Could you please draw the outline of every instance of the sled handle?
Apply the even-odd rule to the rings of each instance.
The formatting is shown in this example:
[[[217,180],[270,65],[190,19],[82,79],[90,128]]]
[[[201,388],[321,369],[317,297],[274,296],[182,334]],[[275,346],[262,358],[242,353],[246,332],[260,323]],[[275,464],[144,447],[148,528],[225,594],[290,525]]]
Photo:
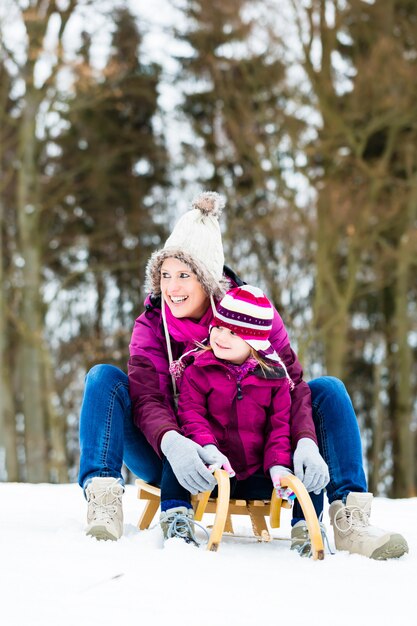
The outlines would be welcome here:
[[[319,522],[313,505],[310,497],[303,483],[291,473],[280,478],[281,486],[290,488],[296,495],[304,514],[311,542],[312,552],[312,556],[314,560],[324,560],[324,544]],[[272,513],[273,496],[271,502],[271,517]]]
[[[229,475],[225,470],[217,469],[214,473],[218,486],[218,492],[216,512],[214,522],[207,546],[207,550],[216,552],[221,541],[226,523],[228,513],[230,494],[230,479]],[[204,497],[205,500],[204,509],[211,492],[205,492]],[[207,494],[207,500],[205,497]]]

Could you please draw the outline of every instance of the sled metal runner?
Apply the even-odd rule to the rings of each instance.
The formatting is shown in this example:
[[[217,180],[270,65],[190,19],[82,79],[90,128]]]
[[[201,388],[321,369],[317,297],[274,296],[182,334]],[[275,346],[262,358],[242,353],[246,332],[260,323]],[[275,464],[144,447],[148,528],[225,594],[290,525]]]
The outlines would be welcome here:
[[[192,497],[192,505],[194,509],[194,518],[197,522],[202,520],[204,513],[214,513],[215,517],[207,545],[207,549],[211,551],[217,551],[224,533],[233,533],[232,515],[249,515],[255,537],[260,541],[270,541],[271,537],[264,517],[268,515],[271,528],[280,528],[281,508],[292,508],[288,502],[277,497],[274,489],[270,500],[240,500],[230,499],[230,480],[228,474],[223,470],[216,470],[214,474],[218,485],[218,498],[211,498],[211,492],[205,492]],[[311,540],[312,556],[314,560],[324,560],[324,546],[320,526],[310,497],[302,482],[292,474],[281,478],[281,486],[290,488],[295,494],[302,508]],[[138,490],[138,498],[147,502],[138,522],[138,528],[142,530],[148,528],[158,510],[160,502],[160,489],[137,478],[136,483]]]

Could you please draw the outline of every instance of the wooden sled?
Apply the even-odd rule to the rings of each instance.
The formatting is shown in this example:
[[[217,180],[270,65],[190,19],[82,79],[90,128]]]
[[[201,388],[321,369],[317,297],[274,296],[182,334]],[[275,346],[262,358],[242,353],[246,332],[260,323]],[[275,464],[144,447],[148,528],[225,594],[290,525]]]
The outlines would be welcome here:
[[[201,521],[204,513],[214,513],[215,517],[207,545],[207,549],[211,551],[217,551],[224,532],[233,533],[233,529],[231,515],[249,515],[255,537],[260,541],[270,541],[271,539],[264,516],[269,516],[270,528],[279,528],[281,508],[292,508],[289,503],[278,498],[274,489],[270,500],[230,500],[230,482],[228,474],[223,470],[216,470],[214,474],[218,484],[218,495],[216,499],[210,498],[211,492],[205,492],[192,497],[192,505],[194,509],[194,517],[196,521]],[[324,560],[324,547],[319,522],[309,495],[301,481],[292,474],[281,478],[281,486],[289,488],[295,493],[304,513],[311,541],[313,560]],[[138,488],[138,498],[147,502],[138,522],[138,528],[142,530],[148,528],[158,510],[160,502],[160,489],[137,479],[136,484]]]

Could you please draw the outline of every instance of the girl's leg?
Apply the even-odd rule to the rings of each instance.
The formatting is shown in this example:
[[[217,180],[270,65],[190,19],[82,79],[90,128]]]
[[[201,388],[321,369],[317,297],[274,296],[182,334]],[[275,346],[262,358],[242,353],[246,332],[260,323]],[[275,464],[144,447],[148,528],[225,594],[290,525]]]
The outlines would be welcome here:
[[[311,500],[317,516],[320,521],[323,510],[323,504],[324,500],[323,495],[323,490],[318,496],[312,492],[309,493]],[[295,499],[293,507],[293,517],[291,523],[292,527],[298,522],[305,519],[305,517],[298,499]]]
[[[181,486],[176,477],[169,462],[164,458],[161,485],[161,512],[174,508],[182,506],[186,507],[187,509],[191,508],[191,493]]]
[[[236,499],[257,500],[270,500],[273,488],[271,479],[263,472],[261,467],[255,474],[253,474],[247,479],[238,481],[235,477],[230,480],[230,497]]]
[[[190,492],[181,486],[176,477],[168,461],[164,458],[161,484],[160,523],[164,539],[177,538],[184,540],[188,543],[192,543],[198,546],[200,543],[195,534],[194,521],[193,523],[194,513],[191,504],[191,496]]]
[[[270,500],[273,487],[271,479],[265,475],[262,468],[260,468],[248,478],[243,480],[239,480],[235,477],[230,478],[230,498],[250,500]],[[211,498],[218,498],[218,487],[216,485],[211,494]]]
[[[271,479],[263,473],[262,468],[247,479],[242,481],[235,481],[235,479],[231,479],[231,497],[238,499],[261,499],[270,500],[273,488]],[[318,496],[310,492],[310,496],[317,515],[319,517],[323,508],[323,493]],[[294,502],[294,508],[297,514],[293,513],[293,525],[298,521],[305,518],[297,499]]]
[[[123,480],[121,471],[123,460],[133,473],[149,482],[159,483],[162,463],[143,435],[134,425],[132,419],[127,375],[119,369],[110,365],[95,365],[86,376],[84,396],[80,416],[80,459],[79,484],[84,488],[93,477],[113,477]]]

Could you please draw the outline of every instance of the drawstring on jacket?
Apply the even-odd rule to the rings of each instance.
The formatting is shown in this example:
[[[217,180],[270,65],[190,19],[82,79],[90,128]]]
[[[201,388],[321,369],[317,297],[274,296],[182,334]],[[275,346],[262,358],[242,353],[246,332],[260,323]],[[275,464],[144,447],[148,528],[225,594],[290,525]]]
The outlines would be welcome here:
[[[165,301],[163,296],[161,293],[161,310],[164,332],[168,355],[169,363],[169,370],[171,377],[173,388],[174,401],[176,408],[178,404],[178,395],[179,395],[176,381],[181,375],[185,367],[182,361],[183,357],[200,348],[195,348],[185,353],[176,361],[173,361],[171,341],[166,318],[165,305]],[[213,314],[214,316],[216,313],[216,309],[213,296],[214,295],[210,294],[210,302]]]
[[[161,296],[161,311],[163,323],[164,332],[166,343],[170,369],[173,361],[171,342],[166,319],[165,308],[165,303],[164,298],[165,297]],[[171,377],[172,381],[174,402],[176,408],[178,404],[178,391],[174,375],[171,372]]]

